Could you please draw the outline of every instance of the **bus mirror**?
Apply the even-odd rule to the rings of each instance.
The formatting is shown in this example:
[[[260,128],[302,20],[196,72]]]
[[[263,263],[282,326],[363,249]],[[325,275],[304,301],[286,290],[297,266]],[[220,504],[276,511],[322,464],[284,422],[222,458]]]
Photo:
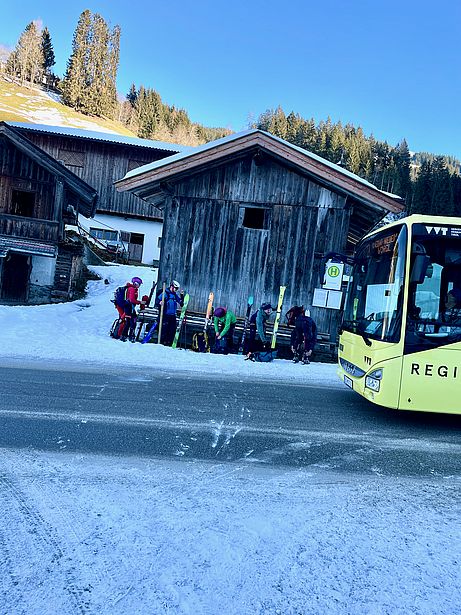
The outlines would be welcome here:
[[[430,257],[424,254],[416,254],[414,258],[413,264],[410,276],[410,283],[414,283],[419,284],[423,283],[431,261]]]

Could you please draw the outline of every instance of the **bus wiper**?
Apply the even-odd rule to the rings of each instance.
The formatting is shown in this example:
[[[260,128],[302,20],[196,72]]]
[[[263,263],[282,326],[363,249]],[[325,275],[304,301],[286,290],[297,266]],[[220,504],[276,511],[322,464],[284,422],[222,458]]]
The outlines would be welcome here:
[[[371,341],[363,330],[360,330],[360,325],[364,320],[352,319],[350,320],[343,320],[339,330],[340,335],[344,330],[345,326],[351,326],[352,332],[360,334],[367,346],[371,346],[372,342]]]

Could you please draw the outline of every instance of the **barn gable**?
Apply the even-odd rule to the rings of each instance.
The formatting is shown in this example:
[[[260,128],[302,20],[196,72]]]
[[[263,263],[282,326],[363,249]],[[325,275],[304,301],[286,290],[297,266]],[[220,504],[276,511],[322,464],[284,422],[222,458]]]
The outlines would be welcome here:
[[[328,252],[352,251],[354,244],[372,225],[390,211],[398,212],[402,207],[399,203],[364,180],[303,150],[260,131],[250,131],[207,144],[188,154],[179,154],[133,171],[117,182],[118,190],[128,190],[164,209],[164,224],[159,279],[179,278],[190,293],[192,309],[203,310],[209,290],[214,290],[217,301],[243,315],[249,294],[255,295],[256,302],[268,300],[275,304],[280,285],[287,285],[286,305],[311,303],[314,288],[321,282],[324,255]],[[315,314],[323,331],[335,328],[336,316],[330,309]]]

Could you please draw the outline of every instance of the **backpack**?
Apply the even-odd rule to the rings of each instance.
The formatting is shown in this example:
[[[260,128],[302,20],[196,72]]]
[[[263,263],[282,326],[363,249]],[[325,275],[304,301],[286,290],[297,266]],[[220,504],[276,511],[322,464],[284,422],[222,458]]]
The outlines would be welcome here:
[[[210,352],[210,349],[207,332],[201,331],[193,334],[192,341],[192,350],[196,352],[207,353],[205,352]]]
[[[121,287],[117,287],[111,300],[111,302],[118,306],[123,307],[126,299],[126,295],[127,287],[125,286],[119,286]]]
[[[227,337],[224,337],[220,339],[221,340],[216,339],[213,351],[214,351],[215,354],[228,354],[228,342]]]
[[[285,317],[287,321],[287,325],[290,326],[295,326],[295,322],[297,317],[304,313],[304,306],[297,306],[295,305],[290,308],[286,313]]]
[[[274,360],[276,358],[277,354],[277,350],[270,350],[266,351],[259,351],[252,353],[252,359],[256,362],[270,362]]]

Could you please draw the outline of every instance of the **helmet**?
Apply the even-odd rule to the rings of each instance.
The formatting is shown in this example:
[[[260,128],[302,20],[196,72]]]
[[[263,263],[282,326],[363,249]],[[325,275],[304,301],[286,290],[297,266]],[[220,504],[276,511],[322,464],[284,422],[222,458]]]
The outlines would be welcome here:
[[[261,309],[265,311],[266,310],[271,310],[271,312],[273,308],[272,308],[271,304],[266,302],[261,305]]]
[[[227,310],[225,308],[221,307],[217,307],[214,311],[214,316],[218,318],[220,318],[226,315]]]
[[[178,281],[174,280],[172,280],[170,286],[173,286],[175,290],[178,290],[180,287],[180,285]]]
[[[132,284],[137,284],[139,286],[143,283],[141,278],[140,278],[136,276],[134,277],[131,279]]]

